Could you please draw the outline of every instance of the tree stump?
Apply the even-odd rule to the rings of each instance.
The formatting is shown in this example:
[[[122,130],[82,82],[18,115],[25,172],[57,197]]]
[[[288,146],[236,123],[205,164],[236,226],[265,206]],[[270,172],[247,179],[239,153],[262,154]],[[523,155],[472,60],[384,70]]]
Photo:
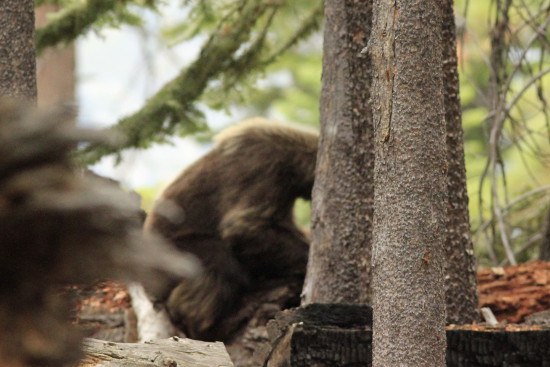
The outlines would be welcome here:
[[[356,367],[370,365],[372,357],[372,334],[371,330],[372,320],[372,310],[369,306],[329,304],[312,304],[305,307],[281,312],[267,326],[269,336],[273,344],[273,350],[264,365],[266,367],[279,367],[334,366]]]
[[[516,331],[494,330],[487,329],[485,330],[447,330],[447,367],[488,367],[511,366],[523,367],[532,366],[550,366],[550,329]]]
[[[267,329],[274,348],[262,367],[301,367],[320,366],[343,367],[368,367],[372,365],[372,310],[369,306],[318,304],[312,304],[305,307],[281,312],[268,325]],[[526,326],[500,325],[493,327],[480,325],[448,326],[446,333],[447,341],[446,362],[447,367],[550,366],[550,327],[546,325]]]

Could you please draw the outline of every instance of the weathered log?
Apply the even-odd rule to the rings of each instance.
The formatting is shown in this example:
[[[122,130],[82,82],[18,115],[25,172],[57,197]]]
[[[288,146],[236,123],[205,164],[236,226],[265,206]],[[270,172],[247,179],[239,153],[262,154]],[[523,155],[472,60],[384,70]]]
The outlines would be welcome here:
[[[152,367],[156,366],[169,367],[183,366],[188,367],[234,367],[222,342],[205,342],[175,337],[141,343],[120,343],[108,342],[95,339],[84,339],[83,348],[86,355],[77,366],[80,367]]]

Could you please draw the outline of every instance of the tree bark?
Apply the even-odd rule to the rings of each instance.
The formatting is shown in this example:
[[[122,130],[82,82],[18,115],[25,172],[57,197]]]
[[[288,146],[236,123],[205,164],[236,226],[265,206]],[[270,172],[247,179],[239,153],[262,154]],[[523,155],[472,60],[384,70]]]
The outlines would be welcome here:
[[[372,173],[374,164],[372,142],[373,132],[370,109],[368,103],[371,78],[370,59],[361,53],[370,35],[372,12],[372,0],[341,1],[335,0],[325,0],[325,18],[323,72],[323,84],[321,96],[321,131],[315,183],[313,190],[312,219],[312,242],[304,292],[303,304],[315,302],[326,303],[369,303],[371,298],[370,273],[370,259],[373,188]]]
[[[375,4],[373,14],[373,34],[371,41],[374,77],[373,82],[373,120],[375,124],[375,182],[373,244],[374,337],[373,366],[445,366],[445,334],[444,253],[446,206],[447,202],[446,135],[443,92],[441,23],[443,13],[437,0],[380,0]]]
[[[467,192],[462,129],[456,42],[456,29],[453,8],[453,0],[445,0],[443,4],[444,11],[442,25],[445,116],[447,131],[447,161],[448,165],[447,182],[448,193],[447,216],[447,240],[445,248],[446,266],[446,284],[447,324],[463,324],[472,323],[479,320],[477,288],[477,283],[475,271],[476,266],[470,229]]]
[[[0,96],[6,96],[32,100],[36,100],[36,68],[34,34],[34,0],[2,0],[0,3]]]

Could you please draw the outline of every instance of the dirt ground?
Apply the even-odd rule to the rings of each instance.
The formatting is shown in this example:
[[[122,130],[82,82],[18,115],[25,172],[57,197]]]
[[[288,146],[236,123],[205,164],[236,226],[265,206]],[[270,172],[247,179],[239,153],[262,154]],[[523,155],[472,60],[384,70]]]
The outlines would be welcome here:
[[[74,319],[73,323],[84,332],[85,336],[108,341],[119,342],[133,342],[135,338],[135,330],[128,330],[135,328],[134,316],[131,310],[131,298],[124,284],[119,282],[105,280],[88,287],[81,287],[75,286],[67,287],[64,291],[76,299],[76,305],[73,310],[74,314]]]

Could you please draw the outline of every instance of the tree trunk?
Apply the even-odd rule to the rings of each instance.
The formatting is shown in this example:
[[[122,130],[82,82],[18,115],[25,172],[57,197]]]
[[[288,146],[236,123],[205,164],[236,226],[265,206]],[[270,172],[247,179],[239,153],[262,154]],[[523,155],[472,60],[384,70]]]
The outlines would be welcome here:
[[[34,34],[34,0],[2,0],[0,3],[0,96],[6,96],[34,100],[36,99],[36,68]]]
[[[323,73],[323,84],[321,98],[321,132],[312,208],[312,242],[304,292],[304,303],[370,303],[370,256],[373,189],[372,172],[374,165],[372,143],[373,130],[368,102],[371,77],[369,57],[361,54],[361,50],[366,46],[370,33],[372,13],[372,0],[343,1],[325,0],[325,19]]]
[[[539,251],[539,260],[548,261],[550,261],[550,210],[548,210],[543,228],[543,236]]]
[[[443,253],[447,195],[446,150],[442,66],[442,42],[441,33],[442,11],[439,1],[379,0],[374,7],[373,22],[372,50],[374,78],[373,85],[373,119],[375,123],[375,184],[373,242],[374,337],[373,366],[445,366],[445,329],[444,258]]]
[[[75,47],[73,43],[62,47],[52,47],[43,51],[37,61],[37,80],[38,98],[37,103],[39,107],[43,107],[52,106],[64,102],[72,102],[75,98]],[[48,14],[60,10],[60,6],[50,5],[43,5],[36,9],[36,26],[39,27],[45,26],[48,22]]]
[[[461,324],[472,323],[479,320],[478,306],[477,285],[475,270],[475,260],[471,235],[469,218],[463,143],[463,133],[461,121],[461,112],[457,64],[456,31],[453,7],[453,0],[445,0],[442,26],[445,117],[447,129],[447,162],[448,166],[447,181],[448,192],[447,217],[447,240],[445,248],[446,268],[446,285],[447,323],[454,324]]]

